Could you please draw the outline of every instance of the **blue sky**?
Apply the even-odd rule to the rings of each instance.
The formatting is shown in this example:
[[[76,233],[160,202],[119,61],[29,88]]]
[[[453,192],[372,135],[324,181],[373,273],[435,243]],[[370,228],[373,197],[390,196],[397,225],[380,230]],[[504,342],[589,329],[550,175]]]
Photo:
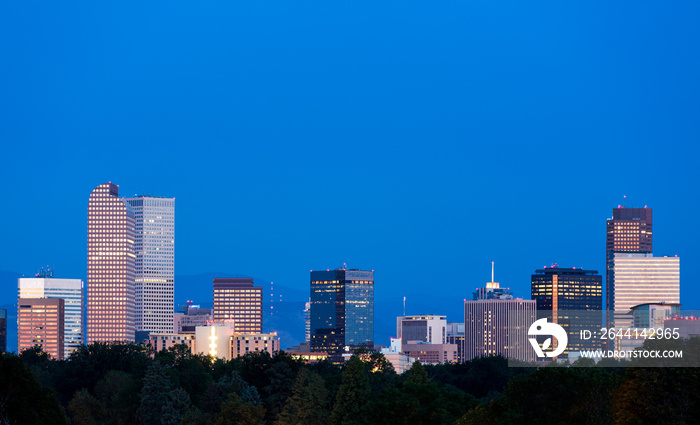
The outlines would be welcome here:
[[[457,303],[490,278],[490,261],[496,261],[496,280],[529,298],[530,273],[550,263],[604,271],[605,221],[617,204],[654,207],[654,253],[681,256],[681,302],[688,308],[700,308],[699,270],[698,181],[700,26],[700,5],[688,2],[587,3],[574,5],[557,2],[213,2],[157,2],[108,4],[68,4],[9,2],[0,6],[0,178],[3,195],[0,202],[0,269],[31,274],[44,264],[54,265],[59,277],[85,277],[87,201],[92,188],[108,180],[120,185],[121,195],[145,194],[176,197],[176,275],[221,271],[253,276],[298,289],[308,289],[309,270],[347,265],[375,270],[378,297],[437,292]]]

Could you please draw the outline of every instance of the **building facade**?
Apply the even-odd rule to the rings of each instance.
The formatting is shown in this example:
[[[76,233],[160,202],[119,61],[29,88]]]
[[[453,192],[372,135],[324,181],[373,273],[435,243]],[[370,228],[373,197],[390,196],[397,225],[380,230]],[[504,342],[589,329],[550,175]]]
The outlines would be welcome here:
[[[158,333],[173,333],[174,291],[175,198],[141,196],[123,199],[133,210],[135,221],[135,322],[136,330]]]
[[[61,298],[19,298],[18,303],[18,315],[17,319],[18,333],[18,352],[35,346],[39,346],[54,359],[64,359],[64,315],[65,301]]]
[[[184,344],[194,355],[194,346],[195,336],[190,334],[165,334],[149,333],[148,342],[154,350],[156,352],[167,350],[176,345]]]
[[[27,278],[18,278],[18,298],[59,298],[65,300],[64,313],[64,358],[66,359],[83,344],[83,281],[80,279],[63,279],[50,277],[50,274],[43,277]]]
[[[606,248],[605,311],[615,311],[614,301],[615,297],[615,283],[612,277],[612,264],[614,253],[653,253],[652,208],[626,208],[619,206],[613,209],[613,217],[607,220],[606,231]],[[606,316],[607,327],[610,327],[612,318]]]
[[[110,182],[97,186],[90,195],[88,205],[88,269],[87,292],[87,343],[98,342],[135,341],[135,257],[134,247],[135,237],[135,218],[130,206],[119,198],[118,187]]]
[[[535,361],[535,353],[527,338],[528,330],[531,324],[535,322],[537,316],[536,301],[532,300],[514,299],[512,300],[487,300],[465,301],[465,322],[464,326],[465,338],[465,361],[480,357],[486,357],[500,355],[507,358],[528,361]]]
[[[236,333],[263,333],[263,288],[254,286],[253,278],[214,278],[213,283],[214,299],[213,318],[215,322],[233,321]]]
[[[259,353],[266,352],[272,355],[276,354],[280,349],[280,341],[275,332],[267,334],[242,334],[234,333],[230,339],[230,354],[231,358],[235,358],[241,356],[252,353]]]
[[[420,342],[432,344],[446,344],[446,316],[430,315],[420,315],[418,316],[403,316],[397,317],[397,338],[401,339],[403,343]]]
[[[334,270],[318,271],[311,271],[310,276],[311,297],[310,320],[310,339],[312,352],[327,352],[331,361],[335,363],[342,363],[342,353],[358,348],[373,349],[374,341],[374,271],[367,271],[356,269],[339,268]]]
[[[457,362],[461,363],[465,361],[464,347],[465,343],[465,332],[464,323],[448,323],[446,328],[447,334],[446,343],[451,344],[456,344],[458,349],[457,358]]]
[[[599,330],[603,323],[602,309],[603,305],[602,286],[602,277],[597,271],[572,268],[560,268],[557,264],[551,267],[537,270],[531,277],[531,289],[532,299],[536,301],[538,318],[550,318],[549,322],[557,323],[565,329],[570,336],[568,345],[561,357],[566,358],[569,352],[576,352],[584,349],[588,350],[600,348],[598,339],[584,340],[576,337],[583,330]]]
[[[182,313],[174,313],[174,325],[175,333],[179,334],[186,333],[195,333],[195,328],[198,326],[205,326],[213,321],[212,309],[203,309],[196,305],[189,305],[183,307]]]
[[[676,257],[655,257],[650,253],[625,253],[613,252],[611,260],[611,281],[614,288],[610,305],[613,309],[613,318],[612,327],[625,329],[633,326],[633,316],[630,312],[633,307],[641,304],[652,303],[678,304],[680,300],[680,259]]]
[[[440,343],[436,344],[424,343],[402,343],[402,352],[403,354],[424,364],[436,364],[453,363],[457,361],[458,352],[458,348],[456,344],[448,344]]]

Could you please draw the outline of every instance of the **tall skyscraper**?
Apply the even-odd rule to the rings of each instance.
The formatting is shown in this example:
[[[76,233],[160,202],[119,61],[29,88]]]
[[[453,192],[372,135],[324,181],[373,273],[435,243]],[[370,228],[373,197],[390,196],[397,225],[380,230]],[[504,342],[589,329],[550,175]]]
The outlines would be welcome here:
[[[90,194],[88,206],[88,272],[87,295],[87,343],[98,342],[135,341],[135,255],[134,251],[135,233],[135,222],[132,209],[124,200],[119,198],[118,187],[110,182],[99,185]]]
[[[577,338],[581,330],[598,330],[602,324],[602,278],[597,271],[572,268],[560,268],[556,264],[551,267],[537,270],[531,277],[531,289],[532,299],[537,302],[537,308],[538,318],[548,318],[550,322],[556,323],[564,327],[568,334],[572,336],[562,357],[567,357],[569,352],[577,352],[583,349],[592,349],[599,348],[595,339],[585,340]]]
[[[64,325],[65,301],[61,298],[19,298],[18,303],[18,315],[17,319],[18,329],[18,352],[38,345],[47,353],[56,359],[64,359]]]
[[[135,325],[137,331],[145,331],[157,333],[173,333],[174,313],[174,245],[175,233],[174,214],[175,198],[168,198],[145,196],[123,199],[132,208],[135,218]]]
[[[611,278],[614,288],[614,292],[610,304],[614,313],[611,325],[617,328],[628,328],[633,326],[633,317],[630,311],[632,307],[647,303],[657,303],[676,304],[680,302],[680,259],[676,257],[655,257],[649,253],[620,253],[616,252],[612,254],[611,269]]]
[[[605,303],[607,311],[614,311],[614,298],[615,288],[612,276],[612,261],[614,252],[627,253],[652,253],[653,234],[652,229],[652,208],[627,208],[619,206],[613,209],[613,217],[607,220],[606,249],[606,296]],[[612,319],[606,316],[609,327]]]
[[[7,348],[7,309],[0,309],[0,353],[6,352]]]
[[[43,274],[43,273],[34,278],[18,278],[18,298],[58,298],[63,299],[65,303],[64,326],[64,358],[67,358],[83,344],[82,313],[83,307],[83,281],[80,279],[65,279],[53,278],[51,274]]]
[[[213,318],[215,322],[221,322],[234,321],[234,332],[253,334],[263,332],[262,306],[263,292],[263,288],[254,286],[254,282],[252,278],[214,278],[213,282],[214,298]]]
[[[536,301],[519,299],[506,300],[494,299],[465,301],[465,346],[464,357],[466,361],[474,358],[501,355],[507,358],[528,361],[534,361],[535,353],[527,338],[528,329],[536,319]]]
[[[373,348],[374,340],[374,271],[366,271],[355,269],[338,268],[334,270],[318,271],[311,271],[310,275],[311,307],[310,315],[311,327],[311,351],[316,352],[325,352],[329,354],[329,360],[335,363],[342,363],[342,354],[346,349],[351,350],[355,348]]]

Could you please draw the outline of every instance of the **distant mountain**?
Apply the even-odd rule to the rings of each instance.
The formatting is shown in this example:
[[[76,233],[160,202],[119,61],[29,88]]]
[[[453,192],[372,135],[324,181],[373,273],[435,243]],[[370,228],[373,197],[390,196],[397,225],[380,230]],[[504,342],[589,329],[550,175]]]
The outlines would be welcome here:
[[[375,287],[375,344],[388,345],[390,337],[394,337],[396,333],[396,317],[403,315],[403,296],[407,295],[406,310],[407,315],[430,314],[446,315],[448,322],[462,322],[464,317],[463,304],[461,299],[434,291],[429,293],[396,294],[382,290]],[[270,298],[270,282],[254,278],[255,285],[263,287],[263,323],[265,332],[278,332],[283,350],[304,341],[305,324],[303,316],[304,303],[308,301],[309,292],[274,283],[274,294]],[[223,272],[207,272],[193,275],[179,275],[175,277],[175,297],[176,311],[189,300],[205,308],[211,308],[213,304],[213,277],[250,277]],[[22,274],[9,271],[0,271],[0,308],[8,309],[8,350],[16,350],[16,308],[17,280]]]

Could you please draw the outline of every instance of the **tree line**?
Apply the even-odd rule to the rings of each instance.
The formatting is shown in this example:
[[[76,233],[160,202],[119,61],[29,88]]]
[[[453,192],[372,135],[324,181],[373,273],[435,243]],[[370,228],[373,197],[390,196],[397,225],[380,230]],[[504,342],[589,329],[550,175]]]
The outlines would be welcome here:
[[[700,415],[700,369],[692,367],[642,367],[650,364],[603,359],[605,367],[594,367],[593,360],[581,359],[573,364],[555,364],[544,367],[508,367],[508,361],[501,357],[478,358],[464,363],[433,365],[414,364],[408,372],[398,375],[380,353],[368,352],[355,355],[340,368],[327,362],[305,364],[282,351],[273,356],[266,353],[252,353],[229,361],[193,354],[183,344],[154,354],[147,346],[130,343],[96,343],[79,348],[68,360],[53,360],[37,346],[18,354],[0,354],[0,425],[214,425],[257,424],[289,425],[510,424],[602,424],[695,423]],[[700,338],[674,342],[675,347],[696,354],[700,345]],[[689,366],[696,360],[687,356]]]

